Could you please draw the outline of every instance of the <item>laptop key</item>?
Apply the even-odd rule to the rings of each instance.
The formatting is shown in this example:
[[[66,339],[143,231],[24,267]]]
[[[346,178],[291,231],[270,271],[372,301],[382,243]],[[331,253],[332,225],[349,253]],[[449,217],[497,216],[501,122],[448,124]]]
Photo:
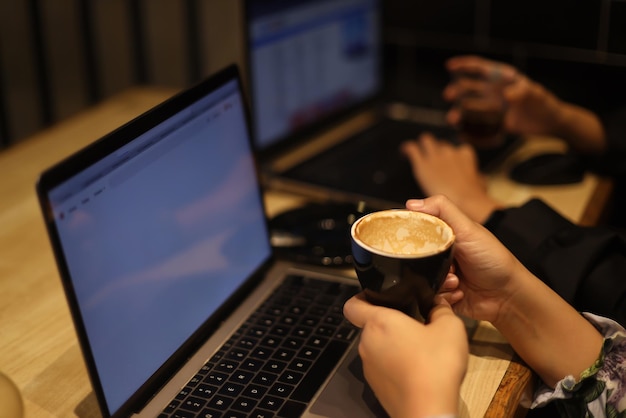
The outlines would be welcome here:
[[[335,338],[348,341],[352,341],[356,336],[358,331],[355,327],[351,326],[347,326],[345,327],[341,327],[337,332],[335,335]]]
[[[291,385],[295,385],[304,377],[303,373],[296,372],[294,371],[288,370],[283,373],[279,379],[279,383],[280,382],[286,383]]]
[[[260,384],[260,385],[269,386],[276,380],[277,376],[276,374],[270,373],[261,372],[253,379],[253,383]]]
[[[200,411],[205,405],[207,401],[200,398],[194,397],[189,397],[182,403],[180,407],[183,409],[194,412]]]
[[[187,384],[187,386],[188,388],[195,387],[197,384],[201,382],[204,376],[200,374],[196,374],[192,379],[191,378]]]
[[[288,397],[290,393],[294,390],[294,386],[286,384],[279,382],[278,382],[270,389],[269,394],[275,396],[286,398]]]
[[[238,341],[237,344],[240,348],[241,347],[248,349],[252,348],[256,346],[258,340],[253,338],[246,337]]]
[[[199,416],[199,417],[206,418],[222,418],[223,415],[222,412],[210,409],[204,409]]]
[[[182,389],[181,390],[176,396],[175,399],[179,400],[183,401],[182,400],[188,396],[191,391],[191,388],[187,387],[186,387]]]
[[[304,342],[304,340],[299,338],[293,337],[288,337],[284,342],[283,346],[287,347],[291,349],[297,349],[301,348]]]
[[[273,351],[274,350],[264,348],[260,347],[262,348],[258,348],[251,353],[251,356],[256,358],[259,359],[264,360],[269,358]]]
[[[239,395],[243,390],[244,386],[235,383],[227,382],[218,392],[219,394],[226,395],[230,397],[235,397]]]
[[[214,364],[207,363],[199,370],[199,374],[205,374],[207,373],[212,369],[213,365]]]
[[[262,360],[252,359],[248,359],[243,362],[242,363],[241,367],[242,369],[252,371],[252,372],[257,371],[262,367],[264,363]]]
[[[327,337],[331,336],[335,333],[336,329],[335,327],[331,326],[320,326],[315,330],[315,334],[321,336]]]
[[[273,396],[269,396],[269,395],[265,397],[264,397],[259,405],[260,408],[267,409],[272,411],[276,411],[281,407],[284,402],[284,400],[280,398]]]
[[[315,359],[319,354],[321,350],[307,347],[305,347],[298,353],[298,357],[299,357],[311,360]]]
[[[271,360],[267,362],[263,368],[263,370],[271,373],[280,374],[284,369],[287,365],[287,363],[281,361],[275,360]]]
[[[201,384],[194,390],[193,394],[194,396],[203,398],[207,399],[214,395],[217,391],[218,387],[210,385],[205,384]]]
[[[326,349],[314,363],[308,373],[301,382],[290,397],[301,402],[309,402],[341,358],[348,348],[350,343],[342,341],[331,341]],[[298,416],[296,415],[288,415],[291,416]]]
[[[220,410],[225,410],[232,404],[233,400],[232,398],[226,397],[227,396],[216,395],[216,396],[212,398],[209,402],[208,406],[215,409]]]
[[[255,408],[258,401],[249,398],[241,397],[236,400],[232,406],[232,408],[238,411],[246,412],[250,412],[251,411]]]
[[[295,351],[287,349],[279,349],[273,354],[272,358],[278,359],[282,361],[289,361],[294,357],[295,353]]]
[[[180,402],[173,400],[168,405],[164,410],[163,412],[168,414],[176,410],[176,409],[180,404]]]
[[[309,369],[312,362],[310,361],[296,358],[296,359],[289,364],[288,368],[293,370],[305,372]]]
[[[245,385],[246,384],[254,377],[254,374],[249,372],[238,370],[233,373],[233,374],[230,379],[230,381]]]
[[[212,383],[219,386],[220,385],[225,381],[227,380],[228,376],[228,375],[221,373],[216,372],[212,372],[206,376],[205,381],[206,382]]]
[[[274,418],[275,415],[271,412],[259,409],[257,409],[253,411],[253,413],[249,416],[252,418]]]
[[[249,384],[246,388],[242,394],[243,395],[251,398],[258,399],[262,398],[265,394],[269,388],[254,384]]]
[[[290,418],[301,416],[306,408],[306,404],[304,403],[293,401],[287,401],[281,409],[278,414],[279,417]]]
[[[318,348],[323,347],[329,342],[328,338],[321,337],[317,336],[313,336],[308,340],[307,345]],[[337,335],[339,335],[342,331],[341,329],[340,329]],[[339,337],[337,338],[343,339],[343,337]]]
[[[308,327],[300,326],[298,327],[297,327],[293,330],[292,334],[298,337],[305,338],[309,336],[312,333],[313,329]]]
[[[281,325],[277,325],[270,330],[270,334],[278,336],[284,336],[288,335],[291,331],[292,328],[288,326]]]
[[[267,336],[261,343],[263,345],[271,348],[275,348],[279,345],[282,340],[281,338],[271,336]]]
[[[316,317],[310,316],[308,317],[307,317],[302,320],[302,324],[308,327],[315,327],[320,321],[319,317]]]
[[[337,325],[341,324],[344,320],[342,316],[336,315],[329,315],[324,318],[323,322],[328,325]]]
[[[230,373],[238,368],[238,363],[236,362],[226,360],[217,364],[216,369],[216,371],[227,373]]]
[[[235,361],[239,361],[246,358],[249,353],[247,350],[238,349],[234,349],[227,353],[226,359],[230,359]]]

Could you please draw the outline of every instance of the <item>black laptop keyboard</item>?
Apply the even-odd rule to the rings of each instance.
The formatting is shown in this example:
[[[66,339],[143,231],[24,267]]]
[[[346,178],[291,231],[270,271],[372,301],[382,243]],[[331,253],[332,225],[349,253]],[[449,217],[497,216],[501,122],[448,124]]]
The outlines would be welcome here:
[[[366,196],[402,204],[409,198],[425,197],[424,193],[414,178],[410,163],[400,150],[400,144],[406,140],[418,138],[420,134],[427,131],[439,138],[454,143],[459,141],[455,130],[448,126],[439,126],[399,120],[385,119],[371,127],[311,158],[283,173],[286,177],[302,182],[362,196]],[[480,170],[487,170],[513,150],[518,142],[517,137],[509,136],[502,145],[494,148],[476,148]]]
[[[243,418],[300,417],[309,402],[349,347],[350,343],[357,335],[358,330],[345,320],[342,313],[343,302],[360,290],[358,286],[343,284],[294,275],[288,277],[285,281],[232,336],[186,385],[158,418],[187,418],[192,417],[215,418]]]
[[[393,202],[404,203],[408,197],[424,197],[424,193],[417,184],[414,179],[409,161],[401,154],[400,145],[403,141],[416,138],[427,129],[440,137],[452,137],[453,131],[449,128],[386,119],[343,142],[296,166],[283,175],[301,181],[365,196],[370,196]]]

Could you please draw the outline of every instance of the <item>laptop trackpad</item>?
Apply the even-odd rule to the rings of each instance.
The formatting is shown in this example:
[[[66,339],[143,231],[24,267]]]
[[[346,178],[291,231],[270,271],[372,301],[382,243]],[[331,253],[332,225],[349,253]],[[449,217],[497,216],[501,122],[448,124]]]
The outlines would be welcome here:
[[[362,369],[362,364],[355,344],[351,350],[318,398],[307,411],[316,416],[339,418],[352,418],[356,416],[366,418],[387,418],[388,416],[365,380]]]

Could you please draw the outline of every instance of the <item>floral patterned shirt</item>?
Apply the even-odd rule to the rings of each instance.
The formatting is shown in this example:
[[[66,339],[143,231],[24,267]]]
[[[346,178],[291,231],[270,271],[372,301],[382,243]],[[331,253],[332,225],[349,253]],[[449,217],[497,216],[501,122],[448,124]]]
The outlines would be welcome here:
[[[550,402],[556,402],[556,406],[562,417],[608,417],[613,418],[626,417],[626,330],[616,322],[606,318],[583,312],[584,317],[594,325],[604,336],[604,343],[599,357],[591,367],[582,373],[578,380],[570,375],[559,381],[554,389],[542,384],[536,391],[531,408],[541,407]]]

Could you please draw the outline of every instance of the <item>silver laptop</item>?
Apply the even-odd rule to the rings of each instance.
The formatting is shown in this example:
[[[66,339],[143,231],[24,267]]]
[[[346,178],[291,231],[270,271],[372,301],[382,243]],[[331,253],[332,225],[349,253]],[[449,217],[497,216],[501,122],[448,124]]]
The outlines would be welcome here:
[[[330,197],[339,201],[355,202],[363,201],[374,207],[390,207],[403,206],[407,198],[425,196],[414,179],[410,164],[398,149],[402,141],[416,138],[426,130],[452,142],[457,141],[457,132],[445,124],[443,109],[420,109],[421,113],[403,106],[403,112],[392,111],[400,105],[392,106],[386,93],[383,54],[383,0],[243,0],[247,66],[254,131],[254,146],[264,170],[265,178],[273,185]],[[508,138],[505,144],[495,149],[479,150],[480,167],[487,171],[512,150],[516,138]],[[294,149],[311,151],[301,153],[301,159],[283,159],[286,154],[293,155]],[[421,117],[406,117],[420,113]]]
[[[270,243],[261,190],[251,146],[248,118],[237,68],[233,65],[158,106],[42,173],[37,184],[37,193],[92,385],[103,416],[110,417],[362,417],[385,415],[363,380],[355,345],[359,332],[342,318],[342,302],[359,290],[356,281],[331,270],[318,270],[276,261]]]

